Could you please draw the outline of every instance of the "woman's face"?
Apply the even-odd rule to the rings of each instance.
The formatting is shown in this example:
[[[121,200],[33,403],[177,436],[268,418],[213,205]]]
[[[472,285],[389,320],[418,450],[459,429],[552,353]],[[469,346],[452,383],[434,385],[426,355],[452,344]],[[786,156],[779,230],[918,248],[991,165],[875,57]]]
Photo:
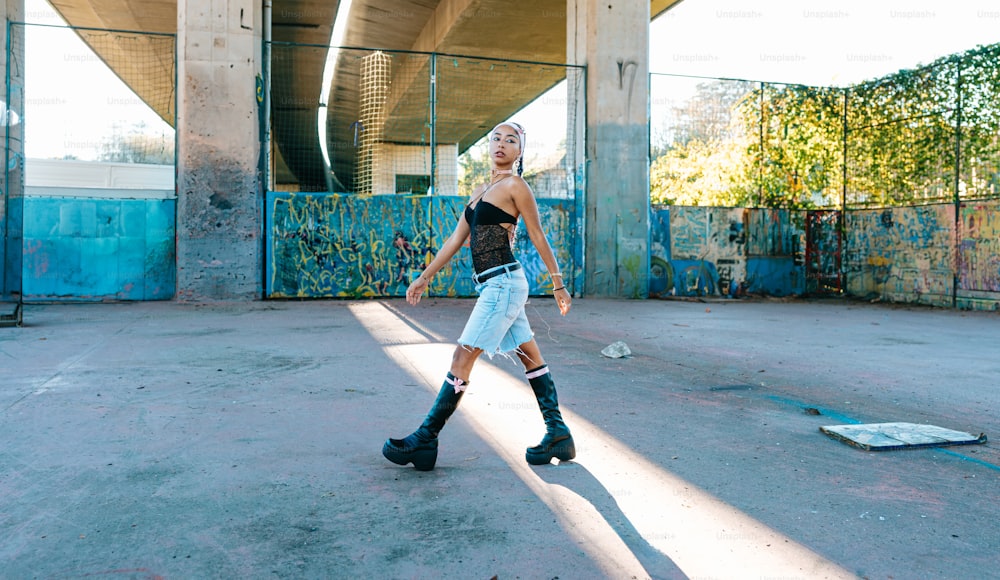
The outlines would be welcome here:
[[[520,155],[521,149],[521,144],[518,135],[514,128],[508,125],[499,125],[490,136],[489,141],[489,151],[490,157],[496,166],[501,167],[507,167],[513,165]]]

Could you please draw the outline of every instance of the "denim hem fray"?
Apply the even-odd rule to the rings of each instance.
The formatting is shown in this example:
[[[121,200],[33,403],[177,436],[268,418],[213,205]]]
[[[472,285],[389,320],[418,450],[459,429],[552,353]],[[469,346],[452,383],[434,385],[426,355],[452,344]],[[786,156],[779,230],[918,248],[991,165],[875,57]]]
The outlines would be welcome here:
[[[518,355],[522,355],[525,354],[520,348],[519,346],[514,349],[507,351],[502,351],[499,346],[492,352],[481,349],[472,345],[460,344],[460,347],[467,350],[479,349],[491,360],[496,356],[501,356],[513,362],[518,362],[519,360],[514,357],[511,353]]]

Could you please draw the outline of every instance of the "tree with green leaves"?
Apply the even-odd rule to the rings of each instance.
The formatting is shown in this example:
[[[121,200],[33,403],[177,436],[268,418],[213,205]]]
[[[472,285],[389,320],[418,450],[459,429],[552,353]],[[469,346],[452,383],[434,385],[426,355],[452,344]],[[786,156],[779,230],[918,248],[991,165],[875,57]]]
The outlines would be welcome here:
[[[739,124],[734,122],[734,107],[753,87],[754,83],[722,80],[698,84],[692,97],[672,110],[664,131],[667,142],[655,144],[650,174],[652,204],[679,205],[739,205],[745,201],[748,191],[743,179],[745,160],[740,151],[745,145],[746,135]]]
[[[695,95],[676,109],[664,133],[669,141],[655,146],[650,170],[652,203],[671,204],[802,208],[852,206],[884,206],[1000,196],[1000,43],[943,58],[916,70],[905,70],[844,89],[721,81],[699,84]]]
[[[743,166],[750,172],[744,178],[755,185],[756,193],[751,205],[765,207],[808,208],[838,204],[840,196],[842,157],[842,90],[793,85],[765,84],[739,103],[739,118],[748,134],[756,133],[757,138],[750,141],[745,153],[751,161]]]

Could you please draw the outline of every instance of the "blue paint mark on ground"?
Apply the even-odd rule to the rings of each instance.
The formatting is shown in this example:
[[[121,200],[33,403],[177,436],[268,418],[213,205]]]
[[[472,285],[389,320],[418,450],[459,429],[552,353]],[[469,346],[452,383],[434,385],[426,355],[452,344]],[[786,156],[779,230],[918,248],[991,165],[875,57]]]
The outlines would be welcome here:
[[[795,407],[803,410],[811,408],[818,410],[822,416],[828,417],[837,422],[844,424],[861,424],[862,422],[858,420],[830,409],[809,404],[789,398],[772,395],[768,395],[766,398],[783,405]],[[937,448],[944,454],[961,460],[970,462],[996,471],[1000,471],[1000,465],[993,464],[949,449]]]
[[[828,417],[840,423],[847,424],[860,424],[861,421],[837,412],[827,408],[819,407],[795,400],[774,395],[768,395],[767,398],[778,403],[789,406],[793,406],[804,410],[809,408],[813,408],[819,411],[822,416]]]

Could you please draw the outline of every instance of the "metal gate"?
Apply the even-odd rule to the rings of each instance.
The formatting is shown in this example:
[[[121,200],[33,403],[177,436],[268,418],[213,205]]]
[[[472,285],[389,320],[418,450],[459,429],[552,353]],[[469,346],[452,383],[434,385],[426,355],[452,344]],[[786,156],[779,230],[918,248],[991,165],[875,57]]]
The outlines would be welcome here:
[[[806,213],[806,293],[818,295],[834,295],[843,293],[842,257],[841,212],[837,210],[813,210]]]

